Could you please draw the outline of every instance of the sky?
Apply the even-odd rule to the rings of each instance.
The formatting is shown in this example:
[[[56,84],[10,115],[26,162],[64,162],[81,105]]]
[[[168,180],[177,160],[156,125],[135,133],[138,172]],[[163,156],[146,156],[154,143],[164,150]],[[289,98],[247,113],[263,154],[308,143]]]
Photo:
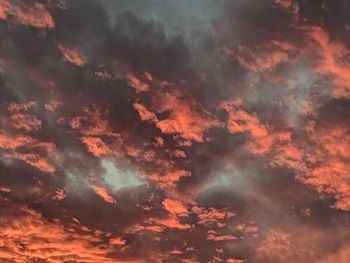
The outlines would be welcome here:
[[[109,263],[114,262],[163,263],[268,263],[349,263],[350,256],[350,0],[102,0],[0,0],[0,263]]]

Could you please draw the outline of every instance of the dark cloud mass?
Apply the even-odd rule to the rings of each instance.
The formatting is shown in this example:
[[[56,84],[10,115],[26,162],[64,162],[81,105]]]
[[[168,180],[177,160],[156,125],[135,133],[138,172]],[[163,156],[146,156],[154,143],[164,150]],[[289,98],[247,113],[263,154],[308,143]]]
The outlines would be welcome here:
[[[123,0],[119,1],[105,0],[0,0],[0,262],[9,263],[45,262],[50,263],[156,262],[299,263],[350,263],[350,31],[349,1],[337,0],[256,0],[240,1],[218,0]]]

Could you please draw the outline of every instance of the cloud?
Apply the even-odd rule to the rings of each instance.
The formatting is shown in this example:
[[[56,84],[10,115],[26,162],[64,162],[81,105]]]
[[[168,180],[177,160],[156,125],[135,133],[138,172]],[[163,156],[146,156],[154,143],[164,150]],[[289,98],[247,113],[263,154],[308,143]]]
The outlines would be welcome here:
[[[108,259],[105,256],[108,251],[112,251],[112,247],[96,248],[90,244],[101,241],[98,235],[94,237],[84,234],[75,234],[68,232],[61,226],[54,222],[48,222],[38,213],[30,209],[23,207],[11,207],[6,210],[8,216],[11,216],[11,222],[9,222],[3,217],[1,221],[1,232],[0,259],[7,261],[29,261],[48,260],[52,262],[70,261],[83,262],[113,262],[113,259]],[[111,241],[112,245],[115,245],[115,242]]]
[[[0,261],[9,262],[230,262],[238,263],[255,262],[347,262],[350,240],[348,214],[350,210],[349,161],[349,113],[348,71],[350,7],[346,2],[285,0],[213,1],[208,0],[148,1],[107,0],[65,1],[44,1],[0,0],[0,207]]]
[[[105,155],[111,152],[110,151],[109,147],[99,138],[97,137],[84,137],[83,136],[82,141],[87,147],[88,151],[92,153],[94,156],[98,157],[102,155]]]
[[[41,29],[46,29],[44,28],[50,29],[55,27],[54,21],[52,17],[43,4],[37,2],[33,2],[17,1],[13,2],[5,0],[1,0],[0,5],[0,19],[9,19],[11,22],[24,25],[29,25]]]
[[[217,242],[222,241],[233,240],[237,239],[237,237],[230,235],[220,235],[216,236],[215,233],[216,235],[215,231],[212,230],[208,231],[207,241],[208,240]]]
[[[129,73],[127,76],[129,83],[132,87],[134,87],[137,93],[144,91],[148,91],[149,89],[149,85],[146,83],[144,83],[135,77],[133,74]]]
[[[168,134],[180,135],[184,140],[189,141],[203,142],[203,138],[204,134],[208,129],[219,125],[219,122],[211,118],[206,111],[202,109],[201,105],[197,104],[193,99],[186,101],[186,98],[177,93],[166,93],[161,95],[159,94],[154,97],[154,107],[157,108],[157,113],[160,114],[166,112],[170,113],[167,119],[158,120],[154,112],[147,110],[145,106],[139,103],[134,103],[134,107],[139,113],[141,120],[151,120],[163,133]]]
[[[346,139],[346,134],[348,133],[348,129],[340,126],[341,127],[325,127],[311,133],[311,139],[318,147],[311,153],[307,154],[307,159],[313,166],[306,172],[299,175],[298,179],[305,183],[314,187],[319,193],[328,193],[334,195],[336,200],[335,207],[349,212],[350,207],[349,198],[349,185],[347,184],[349,167],[346,161],[350,155],[350,150]]]
[[[8,151],[2,153],[2,158],[13,158],[21,160],[43,171],[51,173],[55,171],[55,167],[50,161],[48,157],[53,153],[55,148],[55,144],[48,142],[41,142],[29,136],[13,136],[2,134],[0,134],[0,149]]]
[[[51,111],[52,112],[59,108],[63,106],[63,103],[55,100],[51,100],[53,101],[49,101],[48,103],[44,104],[44,108],[48,111]]]
[[[93,191],[105,201],[105,202],[110,203],[116,203],[115,199],[108,193],[107,189],[106,189],[102,187],[92,186]]]
[[[86,62],[86,58],[78,51],[74,49],[66,47],[62,45],[58,45],[58,47],[61,52],[63,56],[64,60],[77,66],[84,66],[84,65]]]
[[[321,56],[320,60],[316,62],[315,71],[321,74],[327,75],[331,75],[333,79],[334,86],[332,90],[331,95],[338,98],[349,98],[349,81],[350,73],[347,67],[347,61],[346,57],[349,51],[347,47],[343,43],[334,42],[330,40],[328,34],[322,28],[318,27],[312,27],[308,30],[308,34],[312,40],[316,42],[316,48],[318,48]]]
[[[142,121],[147,121],[149,120],[157,122],[158,121],[156,115],[153,113],[147,110],[144,105],[143,105],[139,103],[134,103],[133,105],[134,107],[137,111]]]

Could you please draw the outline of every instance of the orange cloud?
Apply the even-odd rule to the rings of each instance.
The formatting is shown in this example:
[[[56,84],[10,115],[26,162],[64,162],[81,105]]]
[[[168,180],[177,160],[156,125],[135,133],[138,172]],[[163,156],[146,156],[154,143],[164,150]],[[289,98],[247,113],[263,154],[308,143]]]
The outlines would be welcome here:
[[[95,193],[96,194],[102,198],[105,202],[113,204],[117,202],[116,201],[108,192],[106,188],[94,186],[91,186],[91,187]]]
[[[8,106],[8,108],[9,112],[14,113],[16,113],[22,111],[27,111],[37,105],[37,102],[35,101],[30,101],[25,103],[21,103],[11,102]]]
[[[133,105],[134,107],[137,111],[142,121],[146,121],[151,120],[149,121],[157,122],[158,120],[155,114],[152,112],[148,110],[147,110],[145,106],[139,103],[134,103]]]
[[[159,147],[164,147],[164,139],[160,137],[156,137],[155,140],[156,145]]]
[[[25,154],[19,153],[13,153],[11,154],[4,154],[3,157],[6,158],[13,158],[21,160],[32,166],[37,168],[42,171],[50,173],[52,173],[55,171],[55,167],[49,163],[49,160],[45,158],[38,154],[34,153],[23,153]]]
[[[223,102],[219,106],[225,109],[229,114],[227,124],[227,128],[230,133],[234,133],[249,132],[251,136],[254,140],[247,143],[246,148],[254,154],[262,155],[268,153],[272,156],[271,165],[280,166],[286,166],[294,169],[298,172],[297,180],[314,187],[318,192],[330,194],[336,197],[335,207],[339,209],[350,211],[350,185],[348,184],[350,167],[345,160],[350,159],[350,149],[347,137],[349,130],[344,127],[323,128],[316,133],[314,128],[311,128],[310,123],[305,128],[309,135],[308,139],[314,146],[309,149],[308,144],[300,145],[292,141],[291,132],[285,131],[274,131],[272,127],[261,123],[254,114],[252,115],[242,110],[239,101]]]
[[[0,19],[5,19],[7,18],[7,14],[9,6],[9,2],[5,0],[1,0],[0,3]]]
[[[114,246],[124,246],[126,244],[126,240],[125,240],[121,238],[113,238],[111,239],[110,239],[109,243]]]
[[[94,105],[91,105],[91,107],[84,106],[83,108],[84,112],[86,115],[82,117],[77,117],[78,121],[76,129],[80,129],[81,134],[88,136],[106,136],[118,138],[120,135],[117,133],[113,132],[108,120],[105,118],[106,111]],[[81,121],[85,120],[87,124],[83,126],[81,126]]]
[[[55,195],[55,197],[54,198],[58,200],[63,200],[66,196],[66,194],[64,190],[60,189],[58,190],[56,190]]]
[[[159,233],[163,232],[164,228],[163,226],[155,225],[154,224],[154,223],[149,224],[151,225],[147,225],[137,224],[133,226],[128,230],[125,232],[131,233],[135,233],[144,231],[148,231],[154,233]]]
[[[55,144],[46,142],[41,142],[29,136],[25,136],[21,135],[17,136],[11,136],[3,134],[0,134],[0,149],[11,150],[7,153],[2,155],[2,157],[7,158],[13,158],[21,160],[32,166],[37,168],[40,170],[51,173],[55,171],[55,167],[51,164],[47,156],[53,155],[55,148]],[[16,151],[20,148],[26,149],[26,153],[20,153]],[[42,150],[45,154],[41,153]]]
[[[256,249],[256,257],[265,259],[274,260],[280,260],[280,262],[287,262],[288,259],[290,259],[293,252],[291,248],[291,234],[288,233],[282,230],[277,229],[273,229],[269,231],[267,236]]]
[[[59,108],[63,106],[63,103],[55,100],[52,100],[48,102],[49,103],[44,104],[44,108],[48,111],[52,112]]]
[[[251,136],[253,140],[249,141],[246,145],[246,149],[254,154],[261,155],[269,153],[273,155],[273,159],[270,164],[277,165],[286,165],[292,168],[302,170],[306,167],[302,160],[304,152],[291,142],[291,132],[287,131],[275,131],[272,125],[262,124],[254,113],[251,114],[241,109],[241,101],[226,101],[220,103],[219,108],[225,109],[228,113],[227,128],[229,132],[233,134],[237,133],[248,132]]]
[[[32,115],[25,113],[23,113],[27,111],[34,107],[37,103],[34,101],[28,101],[30,102],[23,103],[19,103],[11,102],[8,106],[8,111],[9,111],[11,115],[10,117],[12,121],[12,126],[16,129],[24,131],[29,132],[33,130],[37,130],[41,128],[42,123],[43,122]]]
[[[191,229],[191,225],[183,223],[181,223],[178,217],[174,215],[170,215],[168,218],[164,219],[160,219],[156,222],[166,228],[170,228],[182,230],[186,230]]]
[[[164,133],[173,134],[178,134],[186,140],[192,140],[198,142],[204,142],[203,138],[205,131],[212,127],[220,125],[219,122],[210,118],[208,113],[197,103],[193,100],[187,102],[179,93],[173,92],[175,93],[166,93],[159,97],[156,102],[158,111],[159,113],[164,112],[169,112],[169,117],[163,120],[156,122],[156,126]]]
[[[229,114],[227,122],[227,128],[229,132],[233,134],[236,133],[248,132],[255,138],[259,138],[268,136],[268,130],[266,126],[260,123],[258,119],[255,114],[249,114],[245,111],[238,108],[241,102],[239,101],[226,101],[220,103],[219,108],[225,109]]]
[[[93,154],[95,157],[99,157],[103,155],[109,154],[111,151],[109,148],[100,138],[96,137],[83,137],[81,140],[86,146],[89,152]]]
[[[137,93],[148,91],[149,91],[149,85],[147,83],[143,82],[137,78],[131,73],[128,73],[126,77],[128,81],[130,86],[131,86],[135,89]]]
[[[85,65],[86,63],[86,59],[78,50],[64,46],[60,44],[58,47],[61,52],[61,53],[63,56],[64,60],[77,66],[81,67]]]
[[[248,149],[253,153],[258,155],[269,153],[271,156],[270,164],[274,166],[285,166],[294,169],[297,174],[297,180],[314,188],[320,193],[325,193],[334,196],[336,200],[334,207],[346,211],[350,211],[350,186],[348,182],[350,172],[350,168],[348,160],[350,160],[350,149],[348,137],[349,129],[343,126],[333,127],[322,127],[317,130],[309,128],[308,125],[304,144],[299,144],[292,142],[290,133],[286,132],[272,132],[270,136],[262,138],[254,142],[248,143]]]
[[[151,150],[150,151],[146,151],[143,155],[143,159],[144,159],[149,162],[153,161],[155,157],[156,154],[155,151]]]
[[[292,13],[297,14],[299,11],[299,6],[297,2],[293,2],[292,0],[274,0],[274,3],[281,6],[285,9],[293,11],[292,12]]]
[[[31,115],[27,114],[19,114],[19,113],[11,116],[11,118],[13,122],[12,124],[14,128],[28,132],[33,130],[37,130],[41,128],[42,122],[42,121],[38,119]]]
[[[182,230],[187,230],[192,228],[192,226],[188,224],[180,222],[180,217],[185,217],[185,215],[181,215],[173,213],[169,213],[167,217],[165,218],[150,218],[141,223],[139,223],[131,227],[130,228],[127,232],[132,233],[134,233],[142,231],[148,231],[154,233],[152,234],[157,234],[161,233],[166,229],[168,228]]]
[[[172,152],[174,153],[172,154],[178,158],[185,158],[187,156],[185,152],[180,150],[175,150]]]
[[[234,236],[229,234],[223,235],[217,235],[216,231],[212,230],[210,230],[208,231],[207,240],[218,242],[221,241],[235,240],[238,238]]]
[[[243,233],[247,233],[251,234],[256,237],[257,237],[257,234],[258,230],[257,226],[254,225],[254,221],[253,223],[247,224],[239,224],[235,226],[235,228],[236,230],[241,232]]]
[[[167,218],[150,218],[146,220],[142,223],[140,223],[130,228],[129,232],[149,231],[155,233],[159,233],[163,232],[167,228],[171,228],[180,230],[184,230],[191,229],[191,225],[181,222],[181,218],[189,217],[189,213],[184,203],[174,198],[165,198],[162,202],[164,208],[168,213]]]
[[[14,136],[12,137],[8,135],[2,134],[0,134],[0,148],[5,149],[9,149],[13,150],[17,148],[22,146],[35,144],[37,142],[34,138],[27,136]]]
[[[165,170],[162,174],[156,173],[149,174],[147,177],[149,180],[156,182],[158,187],[163,188],[171,187],[175,185],[182,177],[190,176],[191,173],[184,170],[175,169],[171,170]]]
[[[273,71],[279,64],[290,61],[288,53],[297,49],[289,43],[274,40],[264,45],[254,48],[249,47],[244,45],[240,45],[236,48],[224,48],[224,52],[236,60],[242,67],[255,72]]]
[[[325,127],[320,129],[316,132],[311,132],[310,137],[314,146],[309,155],[305,148],[305,160],[313,165],[308,169],[299,173],[298,180],[313,187],[320,193],[327,193],[335,196],[336,202],[335,207],[342,210],[350,211],[350,183],[349,185],[350,173],[350,146],[348,136],[349,132],[349,128],[340,126],[336,127]]]
[[[98,157],[104,155],[109,155],[119,159],[127,156],[132,157],[137,159],[142,158],[142,149],[140,145],[134,145],[134,142],[130,142],[128,133],[118,133],[110,124],[110,120],[107,119],[109,112],[95,105],[90,105],[90,107],[84,105],[82,108],[85,113],[80,116],[76,116],[72,118],[66,118],[62,117],[57,121],[61,125],[67,124],[72,128],[80,132],[82,136],[81,140],[86,146],[89,152]]]
[[[199,219],[198,224],[206,226],[209,226],[213,224],[219,227],[223,227],[227,225],[226,224],[225,221],[235,216],[235,214],[227,210],[218,210],[212,207],[208,208],[193,206],[191,211],[197,215]]]
[[[164,199],[162,203],[164,207],[170,214],[182,216],[187,216],[188,214],[187,208],[183,205],[183,203],[177,200],[167,198],[165,199]]]
[[[98,70],[94,72],[95,75],[97,79],[99,79],[105,81],[109,79],[112,79],[113,78],[111,74],[108,72],[102,69],[98,69]]]
[[[55,24],[51,15],[45,8],[43,4],[35,2],[21,1],[16,1],[0,0],[0,19],[7,19],[11,22],[18,24],[27,25],[42,29],[46,28],[50,29],[55,27]]]
[[[347,57],[350,50],[346,46],[341,43],[336,42],[332,42],[329,38],[328,34],[323,29],[319,27],[314,26],[305,28],[306,34],[316,43],[310,45],[310,49],[318,51],[319,55],[321,55],[321,59],[316,60],[315,67],[315,72],[326,75],[331,75],[334,86],[332,90],[331,95],[336,98],[350,98],[350,74],[349,63],[344,60],[341,63],[341,59]]]
[[[124,148],[127,154],[128,155],[132,157],[136,157],[135,158],[140,156],[142,151],[138,148],[128,144],[124,144]]]
[[[245,263],[248,261],[244,260],[231,258],[228,258],[226,261],[226,263]]]
[[[261,123],[257,117],[255,113],[250,114],[242,109],[242,101],[238,100],[233,101],[224,101],[219,104],[219,108],[226,110],[228,114],[228,118],[226,124],[227,129],[231,134],[242,133],[249,133],[253,139],[247,143],[246,148],[250,151],[255,154],[264,154],[271,151],[274,144],[274,142],[289,140],[290,133],[282,132],[277,132],[271,131],[271,128],[267,125]]]
[[[193,99],[189,101],[185,100],[178,92],[174,92],[170,93],[160,94],[153,98],[154,102],[153,108],[157,109],[157,113],[162,113],[166,112],[170,114],[167,118],[159,121],[155,114],[149,110],[143,105],[139,103],[134,103],[133,106],[138,112],[142,121],[151,121],[164,133],[169,134],[180,135],[183,139],[187,140],[189,144],[191,140],[198,142],[204,142],[203,138],[205,131],[212,127],[221,125],[219,122],[210,118],[208,113],[197,103]]]
[[[17,215],[10,219],[2,216],[0,219],[0,261],[5,262],[24,262],[43,261],[55,263],[66,262],[75,262],[79,263],[88,262],[90,263],[125,262],[122,260],[108,258],[107,254],[113,252],[113,245],[117,244],[112,240],[110,246],[106,245],[97,247],[94,243],[103,241],[97,236],[80,234],[75,232],[67,232],[63,227],[56,223],[46,221],[39,213],[24,207],[18,207],[14,208],[6,207],[8,215]]]
[[[0,186],[0,191],[8,193],[12,191],[10,188],[2,186],[1,188]]]

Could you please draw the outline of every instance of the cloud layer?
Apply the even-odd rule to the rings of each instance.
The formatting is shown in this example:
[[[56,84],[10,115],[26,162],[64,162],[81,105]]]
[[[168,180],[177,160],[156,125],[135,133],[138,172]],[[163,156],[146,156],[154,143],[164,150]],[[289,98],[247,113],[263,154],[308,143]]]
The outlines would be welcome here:
[[[350,44],[350,5],[343,1],[253,0],[243,1],[178,0],[123,1],[23,0],[0,0],[0,262],[206,262],[257,263],[274,262],[347,263],[350,256],[350,78],[349,64]]]

